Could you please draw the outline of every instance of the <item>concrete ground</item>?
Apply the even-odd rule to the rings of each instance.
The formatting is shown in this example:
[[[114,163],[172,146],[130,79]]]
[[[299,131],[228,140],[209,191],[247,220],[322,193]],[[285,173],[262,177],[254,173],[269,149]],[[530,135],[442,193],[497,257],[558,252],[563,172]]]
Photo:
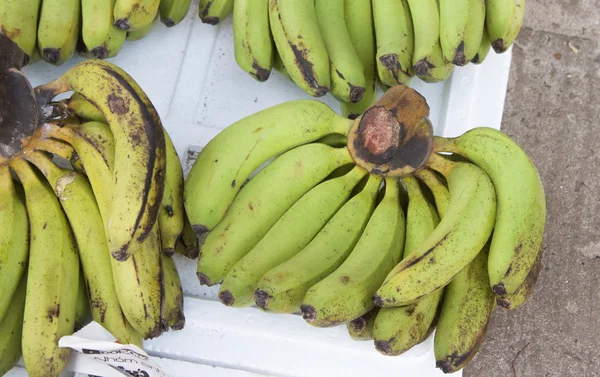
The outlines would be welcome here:
[[[523,29],[513,50],[513,60],[502,128],[526,150],[540,171],[546,190],[548,211],[543,262],[544,266],[534,294],[526,305],[513,312],[497,309],[489,326],[487,337],[478,356],[465,370],[465,377],[520,376],[532,377],[561,376],[600,376],[600,105],[600,0],[529,0]]]

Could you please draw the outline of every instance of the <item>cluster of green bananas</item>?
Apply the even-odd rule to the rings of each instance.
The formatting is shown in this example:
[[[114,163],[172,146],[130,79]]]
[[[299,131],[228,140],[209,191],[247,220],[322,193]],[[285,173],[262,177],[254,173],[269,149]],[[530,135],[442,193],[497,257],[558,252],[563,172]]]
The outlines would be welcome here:
[[[0,4],[0,34],[14,41],[28,55],[30,63],[40,58],[52,64],[59,65],[68,61],[76,50],[83,55],[103,59],[113,57],[118,54],[126,40],[135,41],[145,37],[152,29],[158,18],[168,27],[178,24],[186,15],[190,6],[190,0],[2,0]]]
[[[525,9],[525,0],[282,0],[204,0],[220,11],[218,21],[232,11],[235,59],[240,67],[259,81],[267,81],[273,68],[284,74],[310,95],[320,97],[329,92],[340,102],[343,115],[355,118],[376,100],[376,81],[380,81],[382,89],[399,84],[408,85],[414,75],[426,82],[438,82],[448,79],[455,65],[463,66],[470,62],[481,64],[492,46],[497,53],[504,53],[515,40],[522,25]]]
[[[319,328],[346,324],[356,339],[373,339],[377,349],[385,355],[398,355],[426,339],[437,325],[435,344],[436,365],[446,372],[458,371],[472,359],[484,337],[486,325],[496,303],[511,310],[520,306],[532,292],[539,271],[545,216],[545,195],[537,170],[523,150],[505,134],[492,128],[476,128],[457,138],[434,137],[425,99],[407,86],[397,85],[354,121],[344,118],[316,100],[292,101],[267,109],[236,122],[211,140],[198,156],[185,183],[184,202],[189,219],[201,242],[197,274],[201,285],[220,285],[219,298],[224,305],[235,307],[255,306],[272,313],[300,313],[308,323]]]
[[[58,376],[64,367],[69,350],[58,346],[58,339],[72,333],[91,319],[99,323],[122,343],[142,346],[143,339],[154,338],[170,328],[177,330],[184,328],[183,295],[179,276],[171,255],[176,252],[195,259],[198,251],[197,239],[183,211],[183,174],[179,158],[150,101],[131,77],[113,65],[100,60],[89,60],[74,67],[58,79],[32,91],[40,113],[49,114],[48,119],[40,119],[33,135],[22,140],[23,147],[17,154],[0,158],[0,221],[3,231],[0,235],[0,346],[0,376],[12,368],[22,354],[29,376]],[[56,95],[67,91],[75,92],[68,100],[50,102]]]

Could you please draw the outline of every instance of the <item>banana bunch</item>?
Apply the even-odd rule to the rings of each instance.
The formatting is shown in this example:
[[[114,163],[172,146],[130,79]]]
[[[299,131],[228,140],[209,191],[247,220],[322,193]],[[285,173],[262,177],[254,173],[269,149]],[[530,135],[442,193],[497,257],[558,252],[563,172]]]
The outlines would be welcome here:
[[[191,0],[3,0],[0,4],[0,34],[18,44],[28,57],[30,63],[40,58],[51,64],[59,65],[70,59],[76,51],[85,56],[95,58],[104,59],[116,56],[123,46],[126,40],[133,41],[141,39],[150,32],[158,19],[169,28],[181,22],[188,12]]]
[[[312,96],[321,97],[330,92],[340,102],[343,115],[353,119],[365,111],[376,99],[375,89],[378,80],[384,88],[400,84],[409,85],[415,75],[425,82],[439,82],[448,79],[455,66],[463,66],[469,63],[482,64],[491,47],[498,53],[504,53],[515,40],[522,25],[525,9],[525,0],[376,0],[214,0],[200,0],[200,15],[204,23],[216,24],[233,12],[234,55],[238,66],[260,82],[267,81],[273,68],[279,71]]]
[[[185,324],[181,283],[172,255],[176,252],[193,259],[199,253],[196,236],[184,213],[183,196],[183,173],[178,155],[147,96],[130,76],[112,64],[99,60],[90,60],[76,66],[54,81],[34,89],[38,110],[47,116],[38,123],[32,135],[21,139],[22,149],[13,155],[0,157],[0,220],[4,230],[0,236],[0,334],[0,376],[11,369],[22,355],[29,376],[59,376],[68,357],[68,349],[57,347],[61,336],[69,335],[92,320],[98,322],[122,343],[142,346],[143,339],[155,338],[168,329],[181,330]],[[75,92],[68,100],[52,101],[57,94],[71,90]]]
[[[320,328],[345,324],[352,338],[373,341],[376,349],[384,355],[399,355],[429,337],[435,328],[436,365],[446,373],[462,369],[477,352],[483,340],[487,323],[496,305],[511,309],[521,306],[532,293],[540,269],[542,254],[540,247],[545,224],[545,194],[537,170],[523,150],[505,134],[492,128],[477,128],[451,139],[434,136],[426,100],[413,89],[397,84],[352,122],[316,100],[299,100],[281,104],[249,116],[229,126],[208,143],[200,153],[185,182],[184,203],[192,228],[201,239],[197,275],[201,284],[211,286],[220,284],[218,297],[224,305],[235,307],[254,306],[271,313],[300,313],[309,324]]]

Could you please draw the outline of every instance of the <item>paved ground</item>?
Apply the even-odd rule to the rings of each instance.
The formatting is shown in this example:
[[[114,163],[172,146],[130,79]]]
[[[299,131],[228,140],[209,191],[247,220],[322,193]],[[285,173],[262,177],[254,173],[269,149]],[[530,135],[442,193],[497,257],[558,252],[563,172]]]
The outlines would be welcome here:
[[[465,377],[518,376],[534,377],[541,376],[600,376],[600,242],[600,0],[529,0],[525,25],[514,48],[514,55],[503,123],[503,127],[530,155],[540,170],[547,194],[548,213],[545,240],[544,267],[534,295],[525,306],[513,312],[497,309],[480,353],[465,371]]]

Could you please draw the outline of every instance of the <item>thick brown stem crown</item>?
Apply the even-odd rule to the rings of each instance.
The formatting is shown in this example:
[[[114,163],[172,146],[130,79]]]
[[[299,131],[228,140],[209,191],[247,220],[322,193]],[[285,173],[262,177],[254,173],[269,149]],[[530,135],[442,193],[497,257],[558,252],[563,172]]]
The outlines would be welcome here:
[[[348,147],[353,158],[357,164],[373,174],[391,177],[399,177],[409,175],[423,166],[432,152],[433,140],[433,128],[428,118],[429,112],[429,107],[424,97],[413,89],[403,85],[399,85],[391,88],[373,105],[367,109],[363,115],[355,120],[353,125],[348,134]]]

